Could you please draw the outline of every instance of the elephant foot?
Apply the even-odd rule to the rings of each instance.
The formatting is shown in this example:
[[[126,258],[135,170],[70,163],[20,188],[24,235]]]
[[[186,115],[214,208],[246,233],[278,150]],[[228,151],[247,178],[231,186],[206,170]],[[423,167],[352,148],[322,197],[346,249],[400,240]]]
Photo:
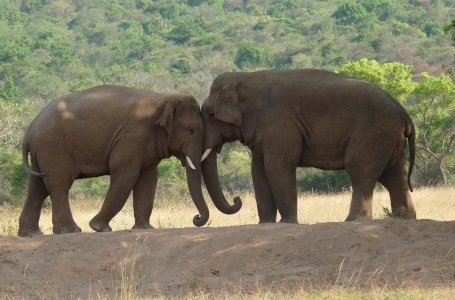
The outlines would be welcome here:
[[[112,230],[108,223],[101,221],[93,219],[89,222],[89,225],[94,231],[99,232],[111,232]]]
[[[263,220],[261,219],[258,224],[274,223],[276,223],[276,220]]]
[[[18,232],[18,236],[21,237],[30,237],[43,234],[39,227],[28,227],[20,226]]]
[[[74,233],[78,233],[82,232],[81,228],[75,224],[71,224],[73,225],[63,226],[53,226],[53,233],[56,234]]]
[[[299,224],[296,218],[280,218],[282,219],[278,222],[281,223],[297,224]]]
[[[154,228],[151,224],[147,222],[148,223],[137,223],[131,228],[134,229],[154,229]]]
[[[371,216],[367,217],[369,216],[359,215],[353,215],[349,214],[345,221],[345,222],[348,221],[360,221],[364,220],[371,219],[373,218]]]

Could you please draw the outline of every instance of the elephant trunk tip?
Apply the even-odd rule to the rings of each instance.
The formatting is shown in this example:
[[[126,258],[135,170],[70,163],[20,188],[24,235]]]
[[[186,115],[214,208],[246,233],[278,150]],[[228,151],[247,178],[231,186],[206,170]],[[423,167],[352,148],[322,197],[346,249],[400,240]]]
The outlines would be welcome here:
[[[233,199],[234,204],[230,206],[228,205],[221,207],[222,206],[217,206],[215,205],[221,212],[228,215],[237,213],[241,208],[243,204],[241,198],[237,196]]]
[[[204,226],[207,222],[209,218],[209,217],[208,213],[206,216],[196,215],[193,219],[193,224],[198,227]]]
[[[241,198],[238,196],[237,196],[232,200],[234,201],[234,205],[232,206],[234,211],[233,214],[238,212],[241,208],[243,204]]]

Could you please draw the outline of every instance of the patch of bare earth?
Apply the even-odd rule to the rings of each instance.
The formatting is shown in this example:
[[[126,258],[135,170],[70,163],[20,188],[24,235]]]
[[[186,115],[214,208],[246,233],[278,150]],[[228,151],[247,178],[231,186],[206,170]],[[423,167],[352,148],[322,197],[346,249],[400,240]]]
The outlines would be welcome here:
[[[392,288],[418,285],[422,288],[453,287],[455,268],[455,221],[386,219],[355,222],[336,222],[308,225],[270,224],[207,228],[181,228],[117,231],[109,233],[89,233],[39,236],[31,238],[21,238],[13,236],[0,237],[0,295],[4,297],[37,298],[82,298],[114,294],[128,285],[141,293],[173,295],[193,290],[231,290],[253,291],[259,288],[266,290],[283,287],[291,291],[293,287],[306,290],[325,289],[336,286],[349,287],[379,286]]]

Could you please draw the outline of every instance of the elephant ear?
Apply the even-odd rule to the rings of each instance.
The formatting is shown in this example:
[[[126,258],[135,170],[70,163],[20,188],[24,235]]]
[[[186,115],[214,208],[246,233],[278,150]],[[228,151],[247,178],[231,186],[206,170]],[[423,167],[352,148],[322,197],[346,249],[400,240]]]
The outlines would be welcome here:
[[[159,119],[154,123],[156,124],[160,124],[158,125],[163,126],[169,135],[171,135],[174,118],[174,112],[180,102],[178,99],[171,99],[167,103],[163,113]]]
[[[213,113],[215,118],[222,121],[233,124],[239,127],[243,126],[242,125],[242,121],[240,105],[238,98],[238,93],[236,88],[231,88],[227,83],[217,92],[217,96],[213,108]]]

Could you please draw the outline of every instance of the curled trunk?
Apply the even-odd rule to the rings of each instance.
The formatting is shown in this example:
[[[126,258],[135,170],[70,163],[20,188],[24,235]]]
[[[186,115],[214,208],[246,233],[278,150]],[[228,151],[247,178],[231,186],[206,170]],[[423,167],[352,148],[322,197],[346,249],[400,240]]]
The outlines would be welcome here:
[[[238,197],[234,197],[234,204],[231,206],[226,200],[222,191],[219,179],[217,165],[217,155],[216,151],[212,151],[208,156],[202,163],[202,174],[209,194],[214,204],[218,210],[225,214],[233,214],[238,212],[242,206],[242,200]]]
[[[209,211],[206,203],[203,196],[201,186],[201,173],[200,168],[195,170],[190,167],[191,166],[186,165],[186,171],[188,187],[193,201],[197,208],[200,215],[196,215],[193,219],[193,224],[196,226],[202,226],[206,224],[209,218]]]

